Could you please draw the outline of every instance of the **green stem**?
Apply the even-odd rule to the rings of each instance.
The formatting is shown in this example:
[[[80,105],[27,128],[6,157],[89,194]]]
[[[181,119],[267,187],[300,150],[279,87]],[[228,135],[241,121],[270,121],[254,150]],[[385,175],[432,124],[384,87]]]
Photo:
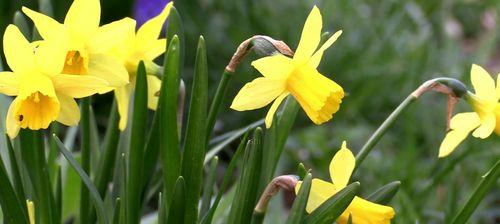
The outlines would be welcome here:
[[[210,106],[207,123],[206,133],[206,142],[208,143],[209,140],[211,136],[215,123],[216,117],[220,110],[222,104],[222,100],[226,94],[229,81],[232,76],[233,73],[226,70],[224,70],[223,74],[216,91],[211,105]]]
[[[86,98],[82,99],[81,104],[81,149],[80,147],[81,153],[81,166],[84,172],[88,175],[90,174],[90,128],[90,98]],[[87,188],[83,187],[84,184],[82,180],[81,185],[80,214],[80,223],[90,223],[90,211],[89,207],[91,206],[89,199],[89,192]]]
[[[356,164],[354,172],[359,167],[370,152],[378,142],[381,138],[389,129],[397,119],[403,113],[407,107],[417,99],[413,94],[410,94],[389,116],[379,127],[372,135],[364,145],[361,149],[356,156]]]

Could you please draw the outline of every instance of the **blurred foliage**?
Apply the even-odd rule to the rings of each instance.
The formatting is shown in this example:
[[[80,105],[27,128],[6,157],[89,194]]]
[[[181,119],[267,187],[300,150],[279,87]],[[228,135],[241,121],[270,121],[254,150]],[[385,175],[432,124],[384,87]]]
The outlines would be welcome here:
[[[255,34],[262,34],[286,41],[294,50],[298,41],[303,23],[312,5],[317,4],[322,11],[325,29],[330,31],[343,30],[343,35],[326,54],[318,70],[343,86],[348,94],[332,122],[321,126],[313,126],[302,111],[289,140],[278,173],[294,173],[298,163],[302,162],[312,170],[313,176],[326,178],[328,164],[343,140],[347,140],[350,148],[356,152],[376,128],[397,105],[422,82],[433,77],[446,76],[460,79],[470,87],[469,69],[472,63],[483,65],[493,74],[500,72],[500,0],[446,0],[442,1],[416,0],[403,1],[347,0],[302,0],[298,1],[280,0],[205,0],[189,1],[179,0],[175,4],[183,19],[186,31],[186,46],[195,46],[199,34],[203,34],[206,40],[210,78],[209,91],[213,93],[225,66],[239,43]],[[417,218],[425,223],[441,223],[454,217],[445,217],[445,212],[458,210],[481,177],[500,155],[499,138],[495,135],[485,141],[469,138],[451,157],[437,160],[438,146],[446,133],[446,101],[442,94],[426,94],[402,116],[367,159],[353,179],[372,184],[362,186],[362,194],[366,196],[388,182],[398,180],[402,182],[400,190],[392,204],[397,212],[396,223],[410,223]],[[260,74],[248,65],[257,56],[251,56],[236,71],[236,78],[231,81],[224,109],[216,126],[217,132],[222,133],[250,123],[263,117],[267,109],[242,113],[233,111],[228,108],[233,96],[244,84]],[[472,223],[493,223],[500,219],[500,191],[498,186],[487,197],[473,218]],[[133,0],[102,0],[103,22],[131,15]],[[10,22],[14,12],[24,6],[37,9],[38,3],[34,0],[0,0],[0,31]],[[67,0],[54,0],[54,15],[60,22],[71,1]],[[451,171],[436,183],[437,187],[425,191],[432,178],[447,170]],[[107,108],[107,103],[100,103],[99,97],[95,106],[99,124],[105,124],[105,114],[100,115],[100,105]],[[194,63],[195,47],[186,48],[186,63]],[[186,64],[184,71],[190,77],[193,71],[193,64]],[[462,101],[456,111],[465,111],[471,109]],[[109,102],[110,96],[101,96],[101,102]]]

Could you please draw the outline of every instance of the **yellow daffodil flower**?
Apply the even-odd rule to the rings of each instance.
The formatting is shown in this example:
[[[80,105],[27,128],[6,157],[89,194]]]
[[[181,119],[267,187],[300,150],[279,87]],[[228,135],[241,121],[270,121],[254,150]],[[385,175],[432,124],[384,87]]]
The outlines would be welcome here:
[[[16,137],[20,128],[28,128],[34,130],[47,128],[52,121],[56,120],[63,124],[70,126],[75,125],[79,122],[80,116],[79,108],[74,98],[79,98],[91,95],[108,86],[108,82],[103,79],[92,76],[80,76],[68,74],[60,74],[63,69],[66,56],[66,50],[59,47],[60,41],[40,41],[35,44],[28,42],[16,26],[10,24],[5,31],[3,42],[6,60],[13,72],[0,72],[0,93],[11,96],[17,96],[10,105],[6,119],[6,127],[8,135],[12,138]]]
[[[313,178],[309,197],[306,208],[307,213],[311,213],[324,202],[329,198],[347,186],[355,165],[355,158],[351,151],[346,146],[346,142],[344,141],[341,148],[332,159],[329,168],[332,183],[318,179],[314,179]],[[353,224],[388,224],[395,214],[393,208],[368,201],[356,196],[351,203],[341,215],[337,221],[338,223],[342,224],[347,222],[350,215]],[[295,188],[297,194],[301,185],[300,181]]]
[[[274,101],[270,109],[267,114],[265,121],[267,129],[271,126],[274,114],[285,97],[290,94],[297,100],[308,116],[315,124],[321,124],[330,120],[333,114],[339,110],[340,104],[344,96],[344,92],[341,86],[319,73],[317,69],[325,50],[331,46],[337,39],[341,35],[341,31],[336,32],[318,49],[321,37],[322,23],[322,18],[318,8],[314,6],[305,23],[299,44],[293,59],[279,54],[262,58],[251,63],[264,77],[260,77],[245,85],[239,92],[232,103],[231,108],[238,111],[252,110],[263,107]]]
[[[474,137],[484,139],[488,137],[494,132],[500,136],[500,73],[497,77],[497,82],[495,88],[495,81],[484,68],[474,64],[471,69],[471,80],[476,92],[475,94],[468,92],[466,96],[467,101],[471,104],[475,112],[460,113],[453,116],[450,122],[450,130],[446,135],[439,149],[439,157],[444,157],[450,154],[469,134],[471,132]]]
[[[113,49],[114,54],[123,62],[128,72],[129,84],[116,88],[114,92],[117,100],[120,117],[119,128],[124,131],[127,123],[128,110],[131,93],[134,89],[137,68],[140,61],[144,61],[147,71],[148,93],[148,107],[154,111],[157,107],[158,96],[154,95],[160,90],[161,84],[161,80],[154,75],[161,68],[152,61],[165,52],[166,46],[166,39],[159,39],[160,34],[164,23],[170,12],[174,2],[170,2],[165,7],[161,13],[144,24],[135,33],[135,23],[128,27],[126,35],[127,37],[124,44]]]
[[[106,80],[109,84],[108,88],[103,88],[99,93],[104,93],[113,90],[113,88],[122,86],[128,83],[128,73],[121,62],[107,52],[118,44],[122,43],[125,37],[124,33],[129,25],[134,23],[134,20],[127,18],[100,27],[100,14],[101,12],[99,0],[74,0],[66,16],[63,25],[52,18],[24,7],[22,10],[34,23],[43,40],[59,40],[59,47],[65,49],[64,65],[61,73],[73,75],[88,75],[98,77]]]

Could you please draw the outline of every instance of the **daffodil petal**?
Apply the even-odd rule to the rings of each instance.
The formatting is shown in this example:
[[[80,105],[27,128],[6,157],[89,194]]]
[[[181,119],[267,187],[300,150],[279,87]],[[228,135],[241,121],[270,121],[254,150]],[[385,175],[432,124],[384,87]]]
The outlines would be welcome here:
[[[281,94],[273,103],[268,112],[266,116],[265,121],[266,128],[270,128],[272,124],[273,118],[275,114],[276,111],[281,103],[285,98],[285,97],[289,95],[289,94],[290,93],[286,92],[282,94]]]
[[[85,75],[76,75],[60,74],[52,77],[52,81],[56,90],[60,93],[73,98],[80,98],[89,96],[97,93],[103,89],[109,87],[109,83],[101,78]]]
[[[270,78],[260,77],[245,85],[239,92],[234,99],[231,106],[232,109],[239,111],[251,110],[263,107],[270,103],[285,91],[285,80],[281,79],[276,79]]]
[[[0,93],[2,93],[6,95],[13,96],[18,94],[19,82],[18,78],[16,74],[12,72],[0,72]]]
[[[19,98],[24,99],[30,96],[35,92],[39,92],[49,97],[56,97],[54,86],[50,78],[47,76],[41,74],[33,73],[35,74],[19,76],[19,92],[18,94]]]
[[[166,49],[166,45],[167,43],[166,39],[158,39],[160,40],[155,40],[148,44],[148,49],[146,49],[142,50],[143,58],[145,60],[153,60],[155,59],[164,53]]]
[[[331,183],[318,179],[314,178],[312,181],[311,189],[306,207],[306,212],[311,213],[324,202],[333,195],[338,192],[338,189]],[[298,193],[299,188],[300,190],[300,185],[297,185],[295,189],[296,193]]]
[[[496,118],[496,123],[495,132],[499,137],[500,135],[500,102],[498,103],[497,103],[494,111]]]
[[[320,63],[323,56],[324,51],[330,47],[340,36],[342,33],[342,31],[340,30],[333,34],[318,50],[314,53],[309,61],[309,66],[316,68],[318,67]]]
[[[117,101],[118,111],[120,116],[119,127],[121,131],[125,130],[125,129],[127,125],[129,106],[130,97],[133,89],[132,85],[128,85],[116,88],[114,92],[115,94],[115,98]]]
[[[457,114],[452,118],[450,122],[450,126],[451,130],[447,133],[443,141],[440,146],[439,153],[439,157],[444,157],[448,155],[455,150],[455,149],[468,135],[471,131],[478,127],[481,123],[479,116],[473,112],[466,113],[461,113]]]
[[[67,126],[72,126],[77,125],[80,119],[80,113],[78,105],[75,100],[71,97],[67,96],[63,94],[58,94],[57,96],[60,103],[61,111],[60,109],[59,115],[57,119],[57,121]]]
[[[394,209],[391,207],[378,204],[365,200],[359,197],[355,197],[351,203],[348,207],[339,218],[337,221],[340,224],[345,224],[348,220],[350,214],[352,219],[352,223],[361,224],[373,224],[371,223],[380,224],[390,224],[391,222],[390,220],[394,217],[395,213]]]
[[[17,72],[26,71],[30,71],[34,66],[34,57],[32,45],[29,43],[19,29],[14,25],[9,25],[6,29],[3,40],[4,51],[7,63],[13,71]]]
[[[40,71],[49,76],[60,74],[64,67],[65,62],[67,53],[67,49],[68,43],[63,39],[56,40],[54,39],[49,39],[51,40],[41,41],[36,49],[35,54],[35,60],[36,64]]]
[[[480,66],[473,64],[471,70],[471,80],[475,90],[476,95],[480,98],[486,100],[490,102],[497,103],[498,99],[495,87],[495,83],[493,79],[485,69]]]
[[[472,134],[474,137],[484,139],[490,136],[493,131],[495,130],[496,122],[496,118],[494,113],[489,113],[487,116],[483,117],[481,117],[481,124]]]
[[[9,107],[6,118],[6,132],[11,139],[15,138],[17,136],[20,129],[20,126],[18,122],[15,117],[15,111],[17,110],[18,104],[18,98],[14,99]]]
[[[252,62],[251,65],[257,69],[264,77],[275,78],[285,78],[291,73],[294,68],[294,66],[291,58],[289,58],[281,54],[277,54],[275,55],[261,58]]]
[[[154,110],[156,110],[159,96],[156,94],[160,91],[161,85],[161,80],[157,77],[153,75],[147,75],[148,91],[148,108]]]
[[[497,98],[500,99],[500,72],[498,75],[497,73],[497,77],[496,88]]]
[[[321,36],[322,22],[322,17],[320,12],[318,8],[314,6],[307,19],[305,23],[297,49],[294,56],[294,60],[305,62],[311,57],[316,50],[319,44]]]
[[[64,22],[64,24],[69,30],[74,37],[77,37],[82,40],[88,40],[94,33],[99,27],[100,20],[101,8],[99,0],[74,0],[67,13]]]
[[[161,13],[155,17],[151,19],[145,23],[138,29],[137,34],[137,41],[140,43],[148,43],[159,38],[157,37],[159,36],[166,19],[168,16],[173,5],[173,2],[169,2],[165,7]]]
[[[352,152],[348,149],[346,145],[346,141],[344,141],[340,150],[335,154],[330,163],[329,170],[332,181],[338,188],[344,188],[347,184],[354,169],[355,165],[355,158]]]
[[[118,60],[112,56],[104,54],[91,54],[89,58],[88,75],[97,77],[106,80],[109,84],[110,87],[117,87],[125,85],[129,82],[129,75],[123,64]]]
[[[52,18],[41,13],[37,12],[23,6],[22,10],[33,22],[42,38],[46,40],[62,36],[66,36],[67,32],[64,26]]]
[[[133,38],[135,34],[136,21],[130,18],[126,18],[110,23],[98,28],[97,32],[93,35],[88,46],[90,52],[97,53],[104,53],[116,46],[121,45],[118,47],[122,48],[128,38]]]

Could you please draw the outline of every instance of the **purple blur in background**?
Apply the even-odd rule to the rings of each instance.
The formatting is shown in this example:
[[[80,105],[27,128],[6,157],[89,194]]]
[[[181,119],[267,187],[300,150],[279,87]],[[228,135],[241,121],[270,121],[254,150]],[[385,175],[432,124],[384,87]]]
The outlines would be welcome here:
[[[170,0],[136,0],[136,2],[134,8],[134,16],[137,22],[138,27],[139,26],[145,23],[145,22],[159,14]]]

